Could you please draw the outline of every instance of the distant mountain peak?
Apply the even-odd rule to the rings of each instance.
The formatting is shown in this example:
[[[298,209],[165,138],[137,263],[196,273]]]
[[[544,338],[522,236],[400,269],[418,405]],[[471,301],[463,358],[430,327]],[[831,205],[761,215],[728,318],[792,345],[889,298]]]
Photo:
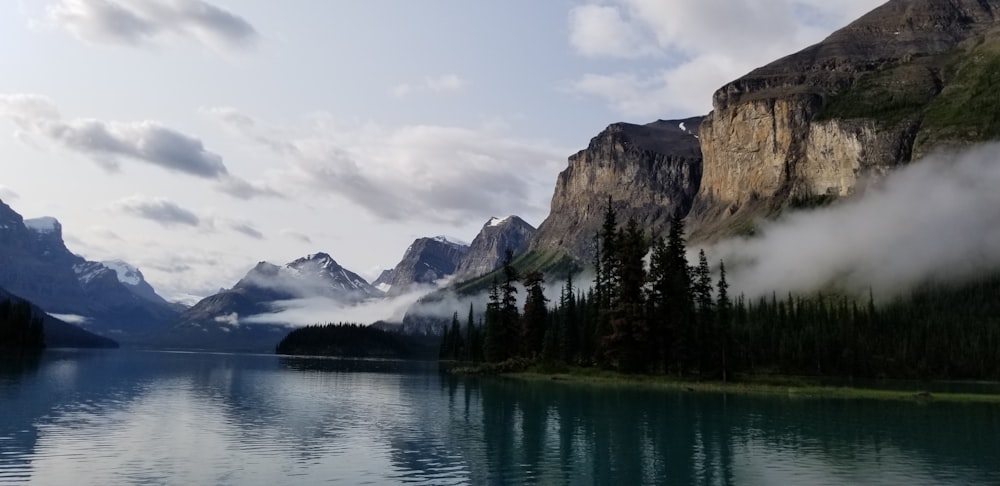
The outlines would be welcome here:
[[[411,290],[418,284],[429,285],[443,278],[453,275],[460,259],[468,250],[468,245],[450,237],[442,236],[428,238],[418,238],[408,247],[401,260],[390,273],[384,272],[377,282],[386,292],[390,296],[400,295]]]
[[[503,218],[492,217],[486,222],[463,256],[458,265],[455,273],[460,279],[475,277],[492,271],[499,266],[508,249],[516,255],[523,253],[527,248],[536,229],[515,214]]]

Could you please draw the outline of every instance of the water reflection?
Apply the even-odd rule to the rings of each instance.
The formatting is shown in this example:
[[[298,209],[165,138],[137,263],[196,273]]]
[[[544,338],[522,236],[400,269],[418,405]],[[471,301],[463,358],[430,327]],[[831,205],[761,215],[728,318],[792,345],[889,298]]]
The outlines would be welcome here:
[[[0,424],[0,483],[27,481],[43,484],[288,484],[337,480],[350,484],[412,483],[417,484],[658,484],[885,484],[994,484],[1000,482],[1000,406],[818,400],[658,392],[624,388],[601,389],[553,383],[527,383],[496,379],[468,379],[439,374],[435,363],[316,359],[263,356],[105,351],[89,354],[49,352],[35,360],[0,366],[0,407],[6,412]]]

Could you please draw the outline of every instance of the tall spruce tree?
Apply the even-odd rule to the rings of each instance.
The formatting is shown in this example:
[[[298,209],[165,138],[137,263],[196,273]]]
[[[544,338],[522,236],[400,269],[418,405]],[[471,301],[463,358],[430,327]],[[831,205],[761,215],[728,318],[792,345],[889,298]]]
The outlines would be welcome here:
[[[720,349],[719,357],[721,362],[721,377],[724,383],[728,380],[730,367],[731,363],[730,359],[731,347],[732,309],[732,304],[728,295],[728,290],[729,286],[726,280],[726,274],[724,262],[720,262],[720,274],[717,287],[718,291],[717,310],[716,315],[719,341],[717,344]]]
[[[520,315],[517,305],[517,295],[518,291],[516,285],[519,280],[519,275],[513,264],[513,251],[507,248],[502,265],[503,282],[500,287],[500,325],[504,328],[503,335],[505,339],[503,345],[504,349],[502,353],[505,359],[517,355],[521,349],[520,330]]]
[[[671,221],[665,248],[664,265],[666,312],[666,324],[670,330],[669,334],[671,338],[670,347],[664,354],[671,362],[663,364],[668,367],[673,367],[676,373],[683,374],[691,367],[694,356],[691,348],[694,323],[694,305],[691,288],[691,273],[686,257],[686,247],[683,218],[679,211],[675,211]]]
[[[560,321],[559,319],[560,330],[558,334],[559,342],[559,356],[561,360],[567,363],[572,363],[579,352],[579,321],[577,309],[577,299],[575,293],[576,290],[573,285],[573,275],[572,272],[568,275],[560,297],[559,307]]]
[[[500,289],[496,277],[494,277],[490,288],[489,297],[486,310],[484,326],[484,352],[485,360],[489,362],[500,362],[506,360],[509,356],[507,353],[507,343],[508,339],[506,335],[507,329],[503,324],[502,317],[501,298]]]
[[[625,372],[634,372],[643,371],[649,366],[650,346],[650,333],[645,312],[644,288],[646,281],[646,274],[644,258],[648,248],[644,232],[634,218],[630,218],[625,228],[619,231],[618,239],[619,249],[618,265],[619,273],[611,317],[612,332],[605,340],[609,361]]]
[[[542,285],[544,281],[543,273],[534,270],[526,275],[523,282],[526,293],[521,331],[521,348],[527,357],[534,358],[540,354],[545,336],[548,317],[547,302]]]

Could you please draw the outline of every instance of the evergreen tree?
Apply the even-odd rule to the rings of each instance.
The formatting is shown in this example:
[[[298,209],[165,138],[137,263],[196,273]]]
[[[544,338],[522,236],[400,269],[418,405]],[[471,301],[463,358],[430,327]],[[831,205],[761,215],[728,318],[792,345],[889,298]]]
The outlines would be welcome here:
[[[619,231],[618,239],[620,255],[617,257],[620,275],[617,284],[614,307],[611,311],[611,324],[612,332],[604,341],[609,360],[617,365],[619,369],[628,372],[644,371],[649,364],[650,346],[650,334],[645,311],[644,287],[646,280],[644,257],[647,250],[645,235],[634,218],[630,218],[625,228]]]
[[[728,290],[729,286],[726,280],[726,274],[724,262],[720,262],[720,274],[717,287],[718,289],[717,311],[716,313],[720,353],[721,377],[724,383],[728,380],[729,374],[730,360],[729,356],[731,347],[732,305],[728,295]]]
[[[516,284],[519,280],[519,274],[513,266],[513,251],[507,248],[502,265],[502,274],[504,279],[500,288],[500,324],[504,329],[503,334],[505,338],[503,355],[507,358],[517,355],[521,349],[520,330],[520,317],[517,305],[517,291]]]
[[[535,271],[527,274],[524,279],[524,283],[526,294],[522,321],[521,336],[522,349],[527,357],[535,357],[540,354],[545,336],[548,317],[547,302],[542,285],[544,281],[542,273]]]
[[[575,295],[575,289],[573,286],[573,275],[571,272],[568,276],[560,297],[559,308],[560,321],[559,319],[560,330],[558,334],[559,342],[559,356],[561,360],[567,363],[573,362],[579,351],[579,321],[577,309],[577,299]]]
[[[484,325],[485,329],[484,350],[485,360],[489,362],[500,362],[506,360],[509,356],[507,353],[507,343],[508,339],[506,335],[507,329],[503,324],[502,317],[500,291],[496,277],[494,277],[489,294],[489,300],[486,311]]]
[[[29,349],[39,349],[44,348],[44,333],[42,320],[33,316],[30,304],[26,301],[13,302],[8,299],[0,302],[0,348]]]
[[[666,309],[665,315],[671,341],[664,355],[670,362],[664,363],[665,367],[673,367],[678,374],[682,374],[692,366],[693,356],[691,345],[694,323],[694,305],[691,288],[691,274],[686,258],[686,245],[684,237],[684,223],[680,212],[676,211],[671,220],[665,247],[663,279],[667,280],[664,284]]]
[[[713,285],[708,262],[704,250],[699,250],[699,263],[694,272],[692,285],[693,295],[697,310],[693,333],[692,351],[696,357],[699,371],[706,373],[717,366],[718,348],[714,345],[717,340],[716,323],[714,318]]]
[[[611,308],[619,277],[619,255],[617,214],[613,205],[611,196],[608,196],[604,218],[598,238],[599,242],[597,260],[599,271],[595,279],[595,296],[600,309],[607,310]]]
[[[464,342],[458,317],[458,313],[457,311],[453,313],[453,318],[449,334],[451,339],[450,348],[450,352],[449,359],[459,359],[464,351]]]

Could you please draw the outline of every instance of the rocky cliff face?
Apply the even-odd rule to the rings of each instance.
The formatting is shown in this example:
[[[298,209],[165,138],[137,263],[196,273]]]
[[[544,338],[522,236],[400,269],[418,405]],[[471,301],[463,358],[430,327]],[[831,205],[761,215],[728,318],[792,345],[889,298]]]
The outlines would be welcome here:
[[[756,70],[716,91],[712,111],[701,124],[700,139],[703,158],[703,177],[691,220],[694,238],[711,238],[748,230],[753,218],[775,213],[791,203],[852,194],[868,181],[949,141],[978,140],[989,137],[995,128],[979,124],[961,133],[951,133],[954,123],[948,119],[962,105],[972,108],[968,95],[976,96],[962,80],[982,69],[984,55],[995,59],[995,34],[1000,0],[893,0],[828,37],[825,41]]]
[[[451,241],[444,237],[420,238],[414,241],[406,251],[402,259],[394,268],[388,281],[387,296],[395,296],[404,294],[413,289],[416,284],[429,284],[454,274],[462,258],[467,253],[469,246]]]
[[[568,167],[559,175],[549,217],[542,223],[530,247],[532,251],[551,252],[565,252],[582,261],[589,261],[594,236],[599,229],[609,195],[622,221],[634,216],[644,227],[655,231],[663,228],[675,210],[687,213],[699,188],[701,177],[701,154],[699,145],[700,117],[681,120],[662,120],[645,125],[622,123],[613,124],[591,140],[587,148],[570,157]]]
[[[526,251],[536,229],[519,217],[514,215],[503,218],[492,218],[486,222],[479,233],[472,242],[467,251],[458,264],[455,274],[459,280],[478,277],[497,269],[501,264],[506,253],[509,249],[515,257]]]

